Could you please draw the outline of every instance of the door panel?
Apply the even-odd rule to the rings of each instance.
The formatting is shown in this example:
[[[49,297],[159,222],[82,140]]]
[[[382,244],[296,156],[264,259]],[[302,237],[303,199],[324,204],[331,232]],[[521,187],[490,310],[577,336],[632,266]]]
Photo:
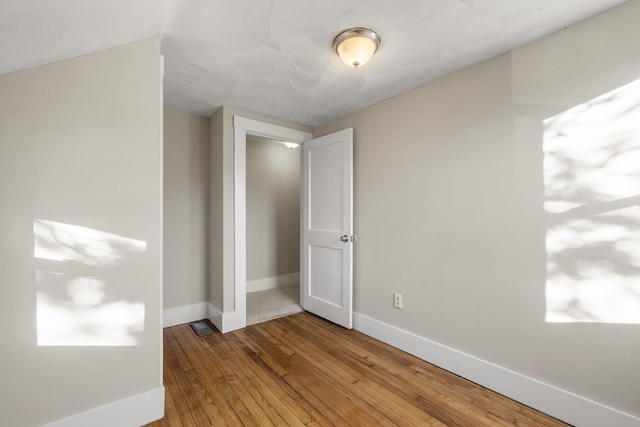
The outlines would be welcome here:
[[[353,145],[352,128],[306,142],[302,146],[303,166],[302,212],[301,277],[302,283],[301,302],[304,309],[348,328],[352,328],[352,259],[353,245],[351,237],[353,233],[352,212],[352,155]]]
[[[331,286],[331,284],[342,284],[342,250],[318,245],[310,246],[310,252],[309,256],[310,262],[310,272],[313,278],[310,282],[309,295],[339,308],[343,306],[343,301],[342,292],[340,292],[341,286]],[[337,268],[325,268],[330,265]]]
[[[308,153],[309,158],[310,176],[309,187],[311,197],[309,214],[310,230],[320,230],[341,232],[344,228],[343,195],[343,165],[340,161],[343,150],[341,142],[336,142],[310,149]]]

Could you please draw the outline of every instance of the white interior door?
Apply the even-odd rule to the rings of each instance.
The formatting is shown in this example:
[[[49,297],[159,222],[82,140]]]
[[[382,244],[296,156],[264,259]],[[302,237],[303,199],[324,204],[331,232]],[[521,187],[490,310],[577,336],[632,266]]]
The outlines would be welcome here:
[[[306,310],[347,328],[352,328],[352,288],[353,204],[352,200],[353,190],[352,186],[353,130],[349,128],[326,136],[305,142],[302,147],[302,167],[303,175],[301,232],[301,279],[302,283],[301,296],[302,307]]]

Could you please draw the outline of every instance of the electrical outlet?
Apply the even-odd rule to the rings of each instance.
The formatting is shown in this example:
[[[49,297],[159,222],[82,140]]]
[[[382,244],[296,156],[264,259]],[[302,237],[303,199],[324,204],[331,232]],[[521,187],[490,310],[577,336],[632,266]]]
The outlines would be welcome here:
[[[394,293],[394,301],[393,303],[395,308],[402,309],[403,307],[403,298],[402,294],[396,293]]]

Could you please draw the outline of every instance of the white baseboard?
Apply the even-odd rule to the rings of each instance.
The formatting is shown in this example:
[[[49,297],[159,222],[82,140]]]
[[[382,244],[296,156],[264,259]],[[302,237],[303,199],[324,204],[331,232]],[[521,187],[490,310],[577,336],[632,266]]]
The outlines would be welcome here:
[[[422,359],[533,408],[573,425],[581,427],[600,427],[605,426],[628,427],[640,427],[640,419],[633,416],[523,375],[414,334],[354,312],[354,329]]]
[[[208,308],[207,315],[208,318],[211,322],[220,332],[224,329],[222,327],[223,323],[223,313],[216,307],[210,302],[207,303]]]
[[[163,310],[163,326],[164,328],[200,320],[207,318],[208,312],[208,307],[207,302],[195,303],[197,304],[187,305]]]
[[[230,332],[236,330],[242,329],[246,327],[246,312],[237,310],[227,313],[223,313],[221,333],[225,333]]]
[[[246,282],[246,289],[247,293],[249,293],[289,286],[295,285],[300,283],[300,273],[298,272],[278,276],[254,280]]]
[[[208,318],[217,329],[223,333],[244,328],[246,325],[246,313],[240,313],[239,311],[235,311],[227,313],[223,313],[215,306],[209,302],[208,305]]]
[[[209,301],[195,304],[163,310],[163,327],[168,327],[191,322],[208,318],[218,330],[224,333],[234,330],[240,329],[246,326],[246,314],[237,312],[223,313]]]
[[[97,427],[138,427],[159,419],[164,416],[164,404],[165,392],[164,387],[161,387],[105,405],[56,421],[46,424],[41,427],[84,427],[88,426]]]

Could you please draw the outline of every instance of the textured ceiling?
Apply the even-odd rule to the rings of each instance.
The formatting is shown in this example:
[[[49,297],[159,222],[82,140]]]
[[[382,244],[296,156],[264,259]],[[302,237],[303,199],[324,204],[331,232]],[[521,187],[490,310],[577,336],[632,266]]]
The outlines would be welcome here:
[[[305,125],[316,125],[414,88],[440,76],[507,51],[620,4],[623,0],[250,0],[0,0],[0,74],[72,57],[160,34],[165,62],[165,106],[208,116],[224,104]],[[342,29],[366,25],[382,35],[382,45],[372,61],[358,70],[345,66],[331,50],[332,40]]]

